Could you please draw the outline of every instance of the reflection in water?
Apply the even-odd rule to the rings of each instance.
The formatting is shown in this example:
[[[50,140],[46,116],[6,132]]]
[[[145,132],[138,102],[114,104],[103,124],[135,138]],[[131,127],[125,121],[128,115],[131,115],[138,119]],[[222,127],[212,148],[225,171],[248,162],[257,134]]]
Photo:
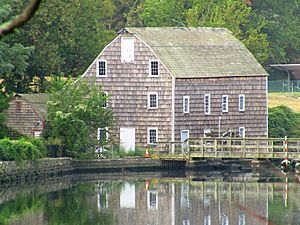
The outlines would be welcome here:
[[[202,225],[279,225],[300,224],[300,203],[298,199],[300,192],[297,183],[280,182],[272,183],[265,183],[250,181],[225,182],[220,179],[213,181],[197,181],[175,178],[177,179],[154,179],[150,182],[146,181],[134,182],[121,181],[117,180],[95,181],[78,185],[54,192],[30,193],[20,193],[14,200],[5,202],[0,205],[0,224],[11,224],[15,225],[28,224],[75,224],[128,225]]]

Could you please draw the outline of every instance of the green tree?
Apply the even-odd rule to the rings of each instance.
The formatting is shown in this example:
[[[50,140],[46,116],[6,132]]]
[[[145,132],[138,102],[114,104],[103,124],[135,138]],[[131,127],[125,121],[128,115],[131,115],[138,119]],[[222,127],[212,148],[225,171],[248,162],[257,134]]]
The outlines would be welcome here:
[[[69,79],[61,89],[61,80],[59,85],[53,85],[54,89],[51,91],[50,100],[48,103],[47,122],[47,126],[45,136],[48,140],[55,140],[59,145],[63,156],[78,156],[83,152],[87,152],[94,149],[92,148],[97,142],[97,129],[99,128],[112,127],[112,111],[104,107],[107,100],[107,97],[100,87],[93,82],[89,82],[81,80],[73,83]]]
[[[145,0],[143,13],[142,11],[141,16],[141,17],[145,26],[155,27],[166,26],[183,26],[184,18],[184,0],[167,0],[163,1],[159,0]]]
[[[273,137],[275,138],[287,136],[290,137],[298,137],[300,134],[300,115],[296,113],[291,109],[285,106],[276,106],[278,107],[269,108],[269,116],[268,120],[269,132],[269,137]]]
[[[12,38],[12,42],[19,42],[25,45],[35,45],[35,50],[29,59],[31,63],[27,72],[33,77],[37,77],[36,82],[43,92],[45,77],[55,74],[59,74],[63,73],[67,76],[78,76],[78,74],[82,74],[107,43],[115,36],[115,31],[109,29],[112,22],[111,20],[115,11],[115,5],[109,0],[104,1],[84,0],[50,0],[43,1],[34,17],[20,29],[18,33]]]
[[[267,38],[269,43],[270,55],[269,59],[266,63],[299,63],[300,57],[300,0],[255,0],[253,6],[253,12],[258,15],[266,19],[266,25],[262,29],[263,32],[267,34]]]
[[[251,8],[245,4],[245,0],[216,0],[212,1],[204,0],[194,0],[192,4],[191,8],[187,9],[186,16],[186,21],[188,26],[224,27],[233,32],[233,35],[243,42],[246,46],[252,52],[259,62],[263,63],[268,59],[269,55],[269,50],[268,46],[267,35],[261,31],[265,25],[265,19],[254,14]]]
[[[28,91],[31,78],[26,72],[29,65],[29,57],[32,52],[34,48],[32,47],[26,47],[19,43],[10,43],[9,37],[5,37],[0,40],[0,89],[7,94],[18,92],[18,93],[22,93]],[[10,4],[8,1],[4,0],[0,6],[0,25],[10,20],[14,11],[13,9],[16,5],[17,1],[12,1]]]

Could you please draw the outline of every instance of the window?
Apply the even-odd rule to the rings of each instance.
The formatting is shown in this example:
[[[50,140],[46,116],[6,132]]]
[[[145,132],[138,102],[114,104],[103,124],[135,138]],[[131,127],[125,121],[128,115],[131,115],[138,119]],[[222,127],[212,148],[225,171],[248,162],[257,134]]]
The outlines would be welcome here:
[[[240,95],[239,96],[239,111],[241,112],[245,111],[245,96],[246,95],[242,94]]]
[[[159,61],[155,60],[150,60],[149,65],[149,72],[150,76],[159,76]]]
[[[107,99],[108,93],[107,92],[103,92],[103,95],[101,96],[105,97],[105,101],[102,105],[102,108],[107,108],[108,104],[107,103],[108,97]]]
[[[189,113],[189,96],[184,96],[183,99],[183,113]]]
[[[149,144],[153,144],[157,143],[158,137],[157,138],[158,134],[158,129],[156,128],[148,128],[148,133],[147,137],[148,137],[147,143]]]
[[[245,138],[245,127],[239,127],[238,132],[239,130],[239,134],[241,138]]]
[[[156,190],[151,190],[147,191],[147,203],[148,209],[153,210],[158,209],[158,191]]]
[[[106,77],[107,75],[107,64],[105,60],[98,60],[97,63],[97,77]]]
[[[210,106],[210,94],[205,94],[204,97],[204,113],[205,115],[209,115],[211,111]]]
[[[124,63],[133,63],[134,61],[134,38],[130,37],[122,37],[121,40],[121,62]]]
[[[148,96],[148,109],[157,109],[158,107],[158,94],[155,92],[151,92],[153,93],[149,93]]]
[[[223,95],[222,98],[222,112],[228,112],[228,95]]]
[[[97,140],[101,142],[103,142],[107,140],[108,138],[108,127],[104,128],[98,128],[97,136]]]

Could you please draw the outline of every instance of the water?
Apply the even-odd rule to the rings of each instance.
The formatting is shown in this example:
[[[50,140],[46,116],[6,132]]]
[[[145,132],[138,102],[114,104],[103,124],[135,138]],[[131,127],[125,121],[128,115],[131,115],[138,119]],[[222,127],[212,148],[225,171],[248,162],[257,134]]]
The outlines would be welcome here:
[[[120,225],[247,225],[300,225],[299,178],[297,174],[284,175],[279,170],[268,175],[261,175],[253,173],[235,174],[196,174],[180,177],[161,176],[163,174],[129,174],[125,176],[117,176],[97,175],[93,176],[83,175],[45,182],[39,184],[5,188],[0,188],[0,224],[11,224],[15,225],[28,224],[58,224],[87,225],[92,224],[109,225],[113,224]]]

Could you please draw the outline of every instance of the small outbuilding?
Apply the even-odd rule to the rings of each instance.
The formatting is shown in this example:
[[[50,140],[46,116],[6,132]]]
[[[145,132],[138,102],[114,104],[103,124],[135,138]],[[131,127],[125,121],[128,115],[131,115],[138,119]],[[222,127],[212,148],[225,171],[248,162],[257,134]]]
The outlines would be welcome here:
[[[23,135],[26,135],[32,137],[36,137],[40,136],[45,126],[45,122],[47,110],[47,102],[49,98],[48,94],[42,93],[36,94],[17,94],[13,97],[9,103],[9,108],[3,112],[6,114],[6,123],[5,121],[6,126]]]

